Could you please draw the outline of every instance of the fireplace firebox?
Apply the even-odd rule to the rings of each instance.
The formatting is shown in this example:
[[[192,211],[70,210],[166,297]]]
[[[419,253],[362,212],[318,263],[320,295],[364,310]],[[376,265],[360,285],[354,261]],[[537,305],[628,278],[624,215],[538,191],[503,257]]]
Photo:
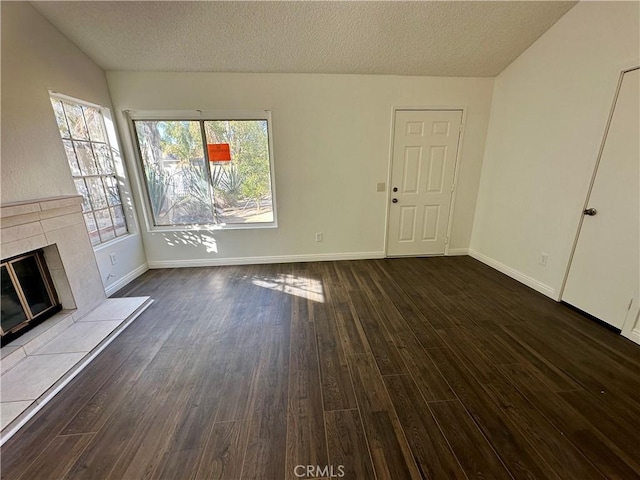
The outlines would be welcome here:
[[[34,326],[59,311],[61,307],[41,249],[1,261],[1,326],[0,330],[2,346],[27,331]]]

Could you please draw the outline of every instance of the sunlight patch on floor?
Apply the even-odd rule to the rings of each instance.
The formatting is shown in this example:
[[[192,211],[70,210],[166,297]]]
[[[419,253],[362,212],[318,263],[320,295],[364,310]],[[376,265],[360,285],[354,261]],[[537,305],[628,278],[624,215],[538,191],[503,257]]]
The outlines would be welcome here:
[[[323,287],[321,281],[314,279],[287,274],[279,274],[272,277],[264,277],[252,279],[252,283],[257,286],[277,291],[307,299],[316,302],[321,303],[325,302]]]

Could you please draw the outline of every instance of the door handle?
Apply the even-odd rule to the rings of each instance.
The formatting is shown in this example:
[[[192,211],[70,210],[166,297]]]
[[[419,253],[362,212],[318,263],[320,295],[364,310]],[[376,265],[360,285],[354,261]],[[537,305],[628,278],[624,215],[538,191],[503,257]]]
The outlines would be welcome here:
[[[583,212],[584,215],[593,216],[594,216],[597,214],[597,210],[594,208],[587,208],[589,209],[585,209]]]
[[[398,199],[397,198],[393,198],[392,201],[392,203],[398,203]]]

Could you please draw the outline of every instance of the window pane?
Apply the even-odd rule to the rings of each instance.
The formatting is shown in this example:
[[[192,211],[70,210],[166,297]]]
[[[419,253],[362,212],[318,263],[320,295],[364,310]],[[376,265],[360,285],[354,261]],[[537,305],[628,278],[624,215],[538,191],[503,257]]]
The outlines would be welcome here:
[[[103,242],[111,239],[115,237],[115,229],[114,229],[110,214],[108,208],[103,210],[99,210],[94,212],[96,219],[100,237]]]
[[[274,220],[272,203],[268,129],[267,120],[232,120],[228,121],[204,121],[207,144],[229,144],[231,153],[231,161],[211,162],[211,169],[217,217],[220,223],[247,223],[270,222]]]
[[[95,154],[97,159],[98,169],[101,174],[114,174],[113,163],[110,156],[110,149],[108,145],[104,144],[93,144]]]
[[[73,176],[77,176],[81,175],[79,164],[71,140],[63,140],[63,143],[67,157],[71,170]]]
[[[117,187],[117,181],[115,177],[110,176],[108,177],[103,177],[103,181],[106,193],[107,201],[110,206],[118,205],[122,203],[119,195],[118,185]]]
[[[89,198],[89,193],[84,179],[75,179],[74,182],[76,186],[76,191],[83,197],[82,208],[83,212],[87,212],[91,210],[91,206]]]
[[[94,210],[105,208],[108,207],[105,192],[103,186],[101,177],[94,177],[92,178],[87,178],[86,181],[88,187],[89,195],[93,211]]]
[[[89,235],[92,245],[96,245],[100,243],[100,238],[97,229],[97,224],[94,217],[93,213],[84,213],[85,222]]]
[[[85,118],[89,133],[90,139],[93,142],[106,142],[106,139],[103,126],[102,115],[98,109],[90,107],[83,107],[84,113]]]
[[[135,125],[146,178],[148,193],[156,225],[210,224],[215,222],[208,181],[199,122],[195,121],[136,121]]]
[[[71,137],[75,139],[89,140],[88,133],[84,119],[81,106],[76,104],[65,103],[63,103],[69,126]]]
[[[61,101],[52,99],[52,103],[54,110],[56,119],[60,133],[63,138],[69,138],[69,130]]]
[[[126,222],[122,206],[111,207],[111,213],[113,220],[115,224],[115,231],[117,236],[123,235],[123,234],[127,233]]]
[[[98,172],[95,159],[89,142],[74,141],[73,142],[77,156],[79,162],[82,175],[96,175]]]

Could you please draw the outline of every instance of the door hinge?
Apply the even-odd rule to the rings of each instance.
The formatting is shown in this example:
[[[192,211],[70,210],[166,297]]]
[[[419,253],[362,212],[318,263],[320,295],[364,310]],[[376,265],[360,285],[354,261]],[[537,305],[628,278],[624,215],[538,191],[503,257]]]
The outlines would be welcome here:
[[[445,238],[445,244],[448,244],[449,240],[449,238],[447,235]]]
[[[463,128],[463,124],[461,123],[459,127],[459,132],[462,132]]]
[[[451,191],[453,192],[455,189],[455,184],[452,184]]]

